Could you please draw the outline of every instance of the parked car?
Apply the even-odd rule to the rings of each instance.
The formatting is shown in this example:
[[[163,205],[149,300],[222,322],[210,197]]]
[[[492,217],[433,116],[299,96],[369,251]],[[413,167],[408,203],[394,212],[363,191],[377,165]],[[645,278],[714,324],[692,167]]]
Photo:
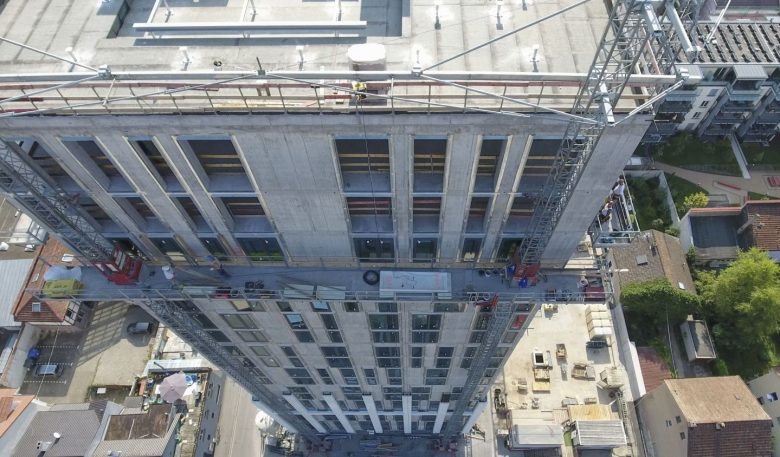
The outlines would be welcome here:
[[[39,377],[52,378],[56,378],[60,377],[63,371],[63,366],[58,364],[42,364],[37,366],[34,372],[34,376]]]
[[[127,334],[149,334],[153,333],[154,328],[154,324],[150,322],[135,322],[128,325],[127,330]]]

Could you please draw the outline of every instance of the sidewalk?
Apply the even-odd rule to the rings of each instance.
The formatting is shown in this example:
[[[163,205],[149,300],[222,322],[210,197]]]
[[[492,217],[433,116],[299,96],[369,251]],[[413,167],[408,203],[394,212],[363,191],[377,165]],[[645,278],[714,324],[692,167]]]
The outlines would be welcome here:
[[[764,194],[780,199],[780,188],[771,188],[766,181],[768,176],[780,176],[780,171],[751,171],[752,179],[733,176],[726,176],[694,171],[658,162],[655,162],[655,168],[687,180],[696,184],[705,189],[708,193],[717,194],[727,194],[731,203],[741,203],[746,196],[748,191]]]

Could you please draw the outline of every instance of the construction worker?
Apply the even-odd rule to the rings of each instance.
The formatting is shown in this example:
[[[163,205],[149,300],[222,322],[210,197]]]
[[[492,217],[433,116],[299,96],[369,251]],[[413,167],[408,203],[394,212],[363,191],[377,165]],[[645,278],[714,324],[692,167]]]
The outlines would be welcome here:
[[[608,201],[601,210],[599,214],[599,219],[601,223],[607,222],[610,220],[611,216],[612,208],[613,204],[612,201]]]
[[[212,255],[209,255],[204,258],[211,264],[211,270],[218,273],[225,278],[229,278],[230,274],[225,271],[220,261]]]
[[[620,201],[622,201],[624,197],[624,193],[626,188],[625,180],[622,178],[620,178],[613,187],[610,193],[610,199]]]
[[[361,81],[353,81],[352,84],[352,89],[357,92],[361,92],[362,93],[355,94],[355,97],[361,100],[365,99],[367,96],[365,93],[367,89],[367,85],[365,82]]]

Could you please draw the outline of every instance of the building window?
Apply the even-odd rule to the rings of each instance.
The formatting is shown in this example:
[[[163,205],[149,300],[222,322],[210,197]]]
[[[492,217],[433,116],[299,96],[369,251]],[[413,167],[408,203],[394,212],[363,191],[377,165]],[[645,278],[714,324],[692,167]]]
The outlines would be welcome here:
[[[345,192],[387,192],[391,190],[390,177],[389,143],[386,138],[379,139],[362,138],[358,139],[335,139],[335,145],[340,167],[342,180]]]
[[[250,331],[236,331],[237,335],[245,342],[251,343],[260,342],[264,343],[268,341],[267,337],[259,330],[254,330]]]
[[[385,371],[388,382],[388,384],[393,385],[402,385],[402,370],[399,368],[385,368]]]
[[[305,366],[293,348],[289,346],[282,346],[280,347],[290,363],[293,367],[300,368]]]
[[[360,312],[360,306],[359,302],[353,301],[346,301],[343,303],[345,310],[345,312]]]
[[[435,260],[437,253],[437,239],[433,238],[419,238],[414,240],[413,245],[413,261],[418,262],[423,262]]]
[[[183,250],[174,238],[149,238],[152,242],[163,254],[165,256],[175,262],[183,262],[187,260]]]
[[[393,302],[377,302],[378,312],[383,313],[396,313],[398,312],[398,308],[397,303]]]
[[[514,256],[522,241],[522,239],[516,238],[502,238],[496,257],[497,260],[506,260],[510,259]]]
[[[321,300],[316,300],[311,302],[311,304],[313,311],[318,312],[331,312],[329,304],[325,301]]]
[[[276,302],[277,306],[281,312],[292,312],[293,310],[289,302],[285,301],[278,301]]]
[[[285,368],[285,370],[288,374],[295,384],[304,385],[314,385],[315,383],[307,369],[303,368]]]
[[[145,219],[156,218],[155,214],[142,198],[138,197],[128,197],[123,199],[119,198],[115,199],[121,204],[122,201],[126,202],[141,218]]]
[[[425,385],[445,385],[448,372],[448,369],[426,369],[425,380]]]
[[[247,329],[257,329],[258,327],[249,315],[243,314],[222,314],[220,315],[232,329],[238,329],[242,330]]]
[[[465,304],[461,303],[453,303],[437,302],[439,303],[434,303],[433,308],[434,313],[452,312],[462,312],[465,308]]]
[[[377,381],[376,374],[375,370],[372,368],[365,368],[363,369],[365,378],[368,385],[378,385]]]
[[[200,240],[204,246],[205,246],[209,253],[220,260],[227,260],[228,258],[227,252],[217,238],[200,238]]]
[[[677,424],[681,423],[681,418],[680,416],[676,416],[675,419]]]
[[[233,144],[229,139],[194,139],[185,141],[197,158],[206,174],[211,177],[221,175],[245,175],[244,168]]]
[[[702,113],[703,112],[694,112],[692,119],[699,119],[701,117]]]
[[[685,438],[685,434],[684,432],[680,432],[680,437],[683,441]]]
[[[347,368],[352,366],[346,347],[342,346],[322,346],[320,348],[329,366],[333,368]]]
[[[501,155],[505,148],[506,142],[506,138],[483,138],[478,161],[474,189],[475,192],[493,192],[494,190]]]
[[[482,240],[481,238],[465,238],[463,243],[462,258],[465,261],[476,261],[479,257]]]
[[[221,201],[225,206],[232,218],[247,216],[263,216],[265,213],[257,197],[253,196],[248,196],[246,197],[222,197]]]
[[[436,368],[449,368],[451,364],[452,358],[454,351],[454,347],[439,347],[435,363]]]
[[[264,347],[262,346],[250,346],[250,350],[252,350],[254,354],[258,356],[259,357],[269,357],[270,355],[269,351]]]
[[[439,223],[442,197],[414,197],[412,202],[413,226],[414,233],[439,233]]]
[[[667,427],[671,427],[673,425],[671,420],[666,420],[665,422]]]
[[[238,242],[245,253],[252,261],[278,261],[284,259],[284,255],[276,238],[237,238]]]
[[[375,262],[392,262],[394,259],[394,242],[392,238],[353,238],[356,256],[359,260]]]
[[[447,138],[431,139],[421,139],[419,138],[414,140],[414,192],[440,192],[443,188],[444,174],[445,170],[447,147]]]
[[[334,383],[332,378],[330,374],[326,368],[318,368],[317,371],[324,384],[329,385],[333,385]]]
[[[392,202],[390,198],[365,197],[346,197],[348,213],[350,217],[351,229],[352,233],[393,233],[392,208]]]
[[[357,376],[355,372],[352,368],[340,368],[339,370],[346,385],[358,385],[359,383]],[[341,409],[346,409],[343,405]]]
[[[378,366],[382,368],[397,368],[401,366],[400,351],[400,347],[396,346],[380,346],[374,348]]]
[[[411,368],[420,368],[423,366],[424,350],[424,346],[413,346],[411,349]]]
[[[461,363],[460,367],[464,369],[470,368],[473,358],[477,351],[477,347],[472,346],[466,348]]]

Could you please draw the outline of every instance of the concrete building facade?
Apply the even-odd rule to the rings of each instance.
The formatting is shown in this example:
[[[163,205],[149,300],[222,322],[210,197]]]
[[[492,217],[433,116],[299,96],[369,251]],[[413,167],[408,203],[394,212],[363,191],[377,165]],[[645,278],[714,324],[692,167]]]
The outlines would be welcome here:
[[[82,1],[66,15],[22,0],[10,0],[0,16],[0,34],[27,46],[6,42],[0,45],[0,61],[16,73],[0,75],[0,139],[103,237],[146,259],[141,284],[115,292],[94,269],[84,268],[84,294],[93,300],[123,297],[155,311],[153,292],[166,302],[154,314],[187,322],[194,349],[222,356],[229,374],[246,373],[278,422],[318,434],[355,432],[437,434],[453,420],[457,430],[468,430],[487,405],[487,389],[545,294],[540,288],[528,293],[504,277],[503,269],[529,231],[531,217],[550,175],[572,115],[551,110],[569,111],[583,86],[609,14],[603,4],[590,3],[470,54],[471,48],[570,5],[563,1],[530,8],[464,0],[438,5],[425,1],[271,2],[261,11],[267,22],[247,18],[254,5],[228,0],[222,4],[155,4],[151,11],[132,1]],[[566,264],[607,197],[616,178],[646,132],[650,115],[643,113],[604,129],[585,163],[565,186],[569,195],[541,257],[542,267],[561,268]],[[512,305],[511,316],[487,365],[474,395],[460,398],[488,329],[495,295]],[[676,75],[634,75],[629,79],[625,96],[608,111],[617,121],[651,97],[657,86],[676,82]],[[361,276],[368,268],[403,275],[407,290],[385,290]],[[46,24],[49,39],[27,34],[32,16]],[[573,276],[546,285],[564,291],[578,290]],[[174,265],[174,285],[164,279],[159,266]],[[221,276],[207,270],[216,258],[225,270]],[[419,291],[428,280],[447,284]],[[336,21],[328,21],[334,4],[340,5]],[[354,56],[371,49],[371,62]],[[455,62],[444,60],[460,52],[469,53]],[[463,417],[450,417],[465,403]],[[225,18],[240,13],[239,23]]]

